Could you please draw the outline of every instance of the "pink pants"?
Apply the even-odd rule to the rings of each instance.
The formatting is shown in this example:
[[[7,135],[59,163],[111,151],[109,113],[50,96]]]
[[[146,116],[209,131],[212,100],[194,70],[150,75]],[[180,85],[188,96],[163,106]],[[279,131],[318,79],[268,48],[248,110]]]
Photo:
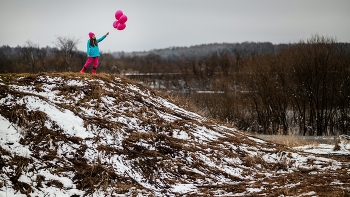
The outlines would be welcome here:
[[[98,61],[99,57],[88,57],[88,58],[84,66],[85,69],[89,67],[91,63],[92,61],[93,63],[93,68],[96,69],[98,65]]]

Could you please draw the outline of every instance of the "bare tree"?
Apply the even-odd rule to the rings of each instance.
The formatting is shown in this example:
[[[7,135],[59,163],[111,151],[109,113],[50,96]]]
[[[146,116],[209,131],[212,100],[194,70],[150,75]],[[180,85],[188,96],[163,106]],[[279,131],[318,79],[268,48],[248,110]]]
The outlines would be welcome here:
[[[70,71],[71,69],[70,65],[70,61],[73,55],[73,51],[77,51],[77,44],[80,42],[79,39],[67,37],[64,37],[58,36],[56,42],[55,41],[56,46],[63,55],[64,56],[65,70],[66,71]]]
[[[345,54],[334,39],[316,35],[306,42],[301,42],[294,48],[293,61],[290,62],[293,68],[293,72],[291,72],[291,81],[293,81],[295,85],[294,94],[294,106],[297,106],[300,118],[299,119],[303,120],[301,127],[303,134],[315,135],[327,135],[330,133],[334,133],[334,124],[336,115],[340,113],[339,107],[342,99],[345,99],[338,93],[346,92],[344,88],[348,86],[347,82],[341,77],[347,77],[341,74],[346,73],[347,63],[341,60],[345,59]]]
[[[28,40],[29,41],[26,41],[25,45],[22,49],[21,51],[22,57],[26,65],[28,65],[28,69],[32,72],[34,73],[38,58],[40,49],[39,50],[39,45],[32,42]]]

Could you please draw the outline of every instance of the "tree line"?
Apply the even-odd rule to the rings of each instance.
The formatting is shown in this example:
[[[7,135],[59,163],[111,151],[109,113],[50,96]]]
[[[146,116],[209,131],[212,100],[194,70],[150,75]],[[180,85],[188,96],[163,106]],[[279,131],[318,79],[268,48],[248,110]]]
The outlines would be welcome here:
[[[0,47],[0,73],[27,73],[50,72],[78,72],[84,64],[87,58],[86,52],[78,51],[77,49],[78,39],[67,37],[57,37],[55,42],[55,47],[39,47],[39,45],[31,41],[27,41],[23,46],[11,47],[4,45]],[[99,65],[103,69],[100,71],[110,73],[110,70],[117,72],[116,67],[118,62],[112,55],[107,53],[105,54],[102,53],[103,58]]]
[[[241,129],[259,133],[270,134],[297,132],[303,135],[327,135],[350,134],[350,48],[348,43],[339,43],[333,38],[315,35],[309,39],[295,43],[274,45],[270,43],[254,43],[216,44],[196,46],[188,48],[174,47],[164,50],[156,50],[148,52],[128,54],[122,53],[102,53],[98,71],[114,74],[128,74],[127,77],[140,81],[154,88],[179,96],[184,101],[190,101],[202,112],[206,115],[234,125]],[[77,39],[58,37],[54,48],[49,47],[41,48],[29,41],[22,47],[1,46],[0,51],[0,73],[11,73],[26,72],[30,73],[45,72],[78,72],[86,60],[86,53],[76,50]]]
[[[336,43],[334,39],[315,35],[305,42],[301,42],[275,55],[267,55],[250,59],[245,62],[245,67],[243,71],[246,73],[243,78],[244,89],[248,91],[244,99],[249,103],[253,115],[253,119],[257,121],[259,129],[276,133],[281,126],[285,134],[289,128],[297,128],[304,135],[324,135],[349,134],[350,124],[350,54],[346,44]]]
[[[241,129],[264,134],[281,134],[297,133],[304,135],[327,135],[350,134],[350,48],[348,43],[339,43],[333,38],[315,35],[308,40],[286,45],[272,46],[268,43],[264,43],[257,47],[248,50],[240,45],[241,48],[226,48],[202,57],[184,57],[174,61],[168,59],[164,60],[158,55],[150,54],[143,57],[142,68],[141,72],[153,72],[158,74],[150,75],[142,75],[136,74],[129,77],[141,81],[153,87],[167,92],[172,91],[176,95],[194,102],[197,108],[208,116],[233,124]],[[132,59],[134,65],[141,60]],[[268,50],[258,50],[260,47]],[[164,72],[160,76],[159,72]]]

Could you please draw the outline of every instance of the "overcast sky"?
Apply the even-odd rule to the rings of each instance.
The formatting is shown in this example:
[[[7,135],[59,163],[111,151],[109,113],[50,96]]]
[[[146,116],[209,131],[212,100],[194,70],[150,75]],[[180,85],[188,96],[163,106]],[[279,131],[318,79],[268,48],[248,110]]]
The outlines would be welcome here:
[[[79,39],[78,50],[86,51],[86,43],[89,38],[88,34],[91,30],[98,37],[110,31],[110,35],[99,45],[101,51],[108,52],[123,51],[127,52],[166,48],[174,46],[189,46],[213,43],[239,43],[247,41],[255,42],[290,43],[306,40],[315,34],[335,38],[340,42],[350,42],[350,0],[93,0],[0,0],[0,21],[1,25],[0,38],[0,45],[18,46],[24,46],[27,40],[42,47],[50,46],[54,48],[57,37],[66,37]],[[113,28],[112,24],[116,20],[114,15],[117,10],[122,10],[128,18],[127,26],[122,32]]]

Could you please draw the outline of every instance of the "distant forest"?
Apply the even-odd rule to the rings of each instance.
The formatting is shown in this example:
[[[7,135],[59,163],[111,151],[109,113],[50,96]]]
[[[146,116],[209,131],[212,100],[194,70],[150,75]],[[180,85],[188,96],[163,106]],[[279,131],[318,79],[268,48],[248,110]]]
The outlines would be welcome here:
[[[287,134],[294,133],[304,135],[329,135],[350,134],[350,43],[337,43],[335,39],[314,34],[310,39],[296,43],[284,44],[274,44],[267,42],[222,43],[206,44],[188,47],[173,47],[148,51],[127,53],[123,52],[102,53],[97,73],[120,74],[133,79],[158,90],[165,92],[182,101],[183,106],[188,104],[205,115],[232,124],[243,130],[265,134]],[[73,38],[58,37],[57,46],[41,48],[36,44],[29,41],[23,46],[11,47],[3,45],[0,49],[0,73],[75,72],[79,72],[86,60],[86,53],[75,49],[78,41]]]

